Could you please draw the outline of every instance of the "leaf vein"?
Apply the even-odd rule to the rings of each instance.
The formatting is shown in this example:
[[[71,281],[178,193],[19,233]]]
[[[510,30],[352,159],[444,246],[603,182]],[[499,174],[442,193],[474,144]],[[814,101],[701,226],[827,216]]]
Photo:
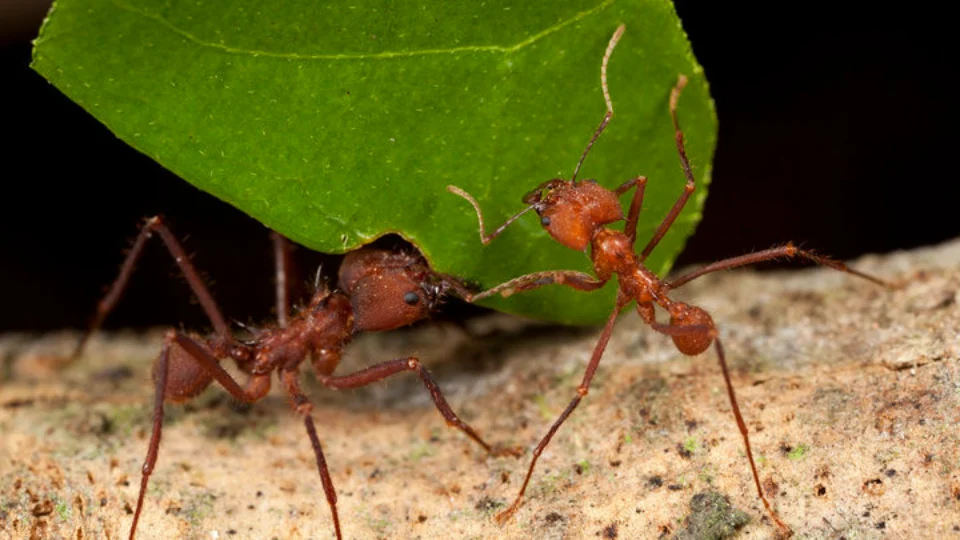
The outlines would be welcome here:
[[[580,12],[523,40],[511,45],[473,45],[458,47],[401,51],[386,51],[372,53],[305,54],[246,49],[206,41],[184,30],[158,14],[124,3],[119,0],[111,0],[116,7],[154,21],[171,31],[205,48],[217,49],[230,54],[298,60],[359,60],[408,58],[422,56],[459,54],[464,53],[501,53],[506,55],[515,53],[564,28],[603,10],[613,4],[617,0],[606,0],[591,8]]]

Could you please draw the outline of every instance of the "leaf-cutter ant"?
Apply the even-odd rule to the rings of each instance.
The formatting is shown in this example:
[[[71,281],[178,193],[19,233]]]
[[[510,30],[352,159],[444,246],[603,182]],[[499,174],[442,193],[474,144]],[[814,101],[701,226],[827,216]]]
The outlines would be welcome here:
[[[561,284],[582,291],[598,290],[615,276],[618,281],[618,292],[614,308],[603,329],[575,396],[537,445],[519,493],[510,507],[497,515],[499,523],[509,519],[518,508],[540,455],[560,427],[588,393],[589,387],[612,332],[617,314],[634,300],[638,314],[653,330],[670,337],[678,350],[685,355],[699,355],[714,344],[731,405],[744,445],[758,494],[768,513],[783,534],[789,536],[793,532],[780,518],[765,496],[756,468],[746,425],[738,405],[721,342],[711,316],[702,308],[668,298],[670,291],[708,273],[781,258],[802,259],[888,286],[885,281],[849,268],[844,264],[789,244],[712,263],[670,280],[661,279],[642,265],[667,232],[695,189],[694,177],[686,153],[677,113],[677,101],[688,79],[681,74],[670,95],[669,108],[675,131],[675,141],[686,182],[684,191],[639,254],[635,251],[636,231],[647,179],[640,175],[611,191],[592,180],[577,181],[577,175],[586,156],[611,119],[613,110],[607,84],[607,66],[612,53],[625,28],[622,24],[611,37],[601,63],[601,85],[607,109],[602,121],[584,150],[570,180],[552,179],[541,184],[522,198],[527,207],[488,235],[479,205],[473,197],[456,186],[448,186],[448,190],[470,202],[477,213],[481,242],[487,244],[527,211],[535,210],[548,234],[562,245],[590,254],[595,276],[575,271],[544,271],[521,276],[473,296],[474,301],[498,294],[506,296],[552,284]],[[628,211],[625,217],[618,197],[635,188]],[[655,306],[659,306],[671,316],[669,324],[657,323]],[[626,219],[623,232],[605,226]]]
[[[240,340],[234,337],[222,313],[183,249],[160,215],[147,219],[108,292],[99,303],[91,325],[73,353],[73,358],[78,357],[91,334],[97,330],[122,296],[147,241],[156,234],[164,242],[213,326],[213,335],[206,337],[170,329],[165,336],[163,346],[153,369],[155,396],[152,429],[129,538],[134,539],[149,479],[157,462],[166,402],[181,403],[197,396],[215,380],[235,399],[245,403],[256,402],[268,394],[274,372],[289,397],[292,408],[302,417],[315,457],[337,538],[342,538],[336,495],[311,413],[312,405],[300,387],[300,366],[309,356],[317,379],[324,386],[334,390],[359,388],[403,372],[416,372],[448,425],[463,432],[491,455],[521,455],[517,449],[492,447],[452,411],[433,377],[414,356],[386,361],[348,375],[333,375],[346,345],[356,333],[392,330],[425,319],[448,293],[469,299],[470,294],[457,279],[432,271],[420,254],[365,248],[346,254],[339,269],[339,288],[332,290],[320,285],[306,306],[291,314],[287,297],[287,239],[274,232],[272,236],[277,272],[277,326],[253,331],[249,339]],[[219,363],[224,358],[232,358],[238,369],[249,377],[239,384]]]

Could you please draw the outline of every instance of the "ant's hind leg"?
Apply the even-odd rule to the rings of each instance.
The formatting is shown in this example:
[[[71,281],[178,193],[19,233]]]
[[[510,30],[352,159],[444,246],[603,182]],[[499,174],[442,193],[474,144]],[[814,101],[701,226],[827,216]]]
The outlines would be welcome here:
[[[492,446],[483,440],[475,430],[459,418],[448,404],[438,384],[428,370],[424,368],[416,357],[405,357],[381,363],[351,374],[339,376],[317,375],[319,381],[326,387],[337,390],[359,388],[382,380],[397,374],[412,371],[416,372],[430,394],[435,406],[444,418],[448,426],[454,427],[462,432],[482,447],[489,453],[496,456],[510,455],[516,457],[523,453],[517,448]]]
[[[725,384],[730,404],[739,430],[743,439],[745,450],[759,497],[768,513],[785,537],[790,537],[792,533],[791,529],[782,521],[767,499],[763,491],[753,455],[747,426],[742,415],[730,376],[723,347],[712,324],[694,324],[681,326],[664,324],[653,322],[650,326],[656,331],[674,338],[675,343],[679,337],[681,341],[698,343],[704,346],[696,348],[698,352],[704,351],[712,341],[715,347]],[[694,351],[685,352],[678,342],[678,348],[685,354],[690,354]]]
[[[154,370],[155,388],[155,398],[152,427],[148,450],[142,469],[141,482],[137,502],[129,535],[130,540],[134,539],[136,530],[143,506],[147,486],[157,460],[160,442],[162,434],[165,395],[167,387],[170,350],[173,342],[172,336],[168,334],[160,354],[157,359]]]
[[[148,482],[156,464],[162,432],[165,401],[182,402],[196,396],[216,380],[236,399],[246,402],[252,402],[266,394],[269,389],[269,377],[252,377],[246,389],[240,387],[234,380],[219,364],[204,344],[185,334],[171,330],[165,336],[163,346],[154,367],[155,398],[150,439],[147,453],[142,469],[141,483],[129,537],[133,540],[142,510]]]
[[[724,351],[720,338],[714,337],[714,343],[724,379],[729,399],[738,427],[743,439],[746,452],[755,484],[759,497],[768,513],[786,538],[793,535],[791,529],[781,519],[767,499],[763,491],[754,459],[748,433],[748,429],[741,413],[729,373]]]
[[[798,248],[791,243],[785,245],[745,255],[730,258],[712,263],[690,272],[666,283],[666,290],[675,289],[701,276],[710,273],[782,258],[792,259],[799,258],[868,280],[879,285],[887,287],[893,287],[893,285],[879,278],[857,271],[838,261],[814,253],[810,251]]]
[[[166,225],[162,216],[158,215],[147,219],[121,267],[120,273],[98,305],[97,310],[87,330],[75,348],[70,358],[73,360],[79,357],[91,335],[99,329],[107,315],[111,312],[118,302],[128,284],[136,263],[149,239],[156,233],[161,238],[183,274],[186,280],[211,322],[218,337],[228,342],[232,340],[228,326],[219,308],[179,242]]]

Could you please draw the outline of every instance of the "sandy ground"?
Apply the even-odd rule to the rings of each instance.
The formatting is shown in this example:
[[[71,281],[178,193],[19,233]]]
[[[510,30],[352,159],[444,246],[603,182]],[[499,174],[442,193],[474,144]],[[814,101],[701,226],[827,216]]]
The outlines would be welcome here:
[[[343,372],[408,353],[422,356],[459,414],[492,441],[525,447],[523,458],[492,458],[442,421],[416,377],[408,375],[355,392],[328,392],[305,376],[335,484],[345,538],[723,538],[774,538],[777,533],[758,500],[713,352],[687,359],[628,312],[619,321],[590,393],[544,453],[520,511],[501,528],[492,516],[515,496],[535,443],[572,397],[599,330],[543,326],[500,315],[471,321],[468,328],[433,326],[361,338],[352,345]],[[709,309],[721,330],[767,494],[799,538],[960,538],[960,240],[933,248],[855,261],[856,267],[904,285],[894,292],[832,271],[814,269],[762,274],[741,270],[703,279],[686,287],[682,296]],[[55,359],[69,350],[77,334],[0,336],[0,535],[4,538],[121,538],[128,534],[149,433],[152,393],[149,372],[163,331],[97,336],[81,361],[62,369]],[[233,405],[222,390],[213,387],[185,407],[168,407],[160,458],[148,494],[138,538],[333,538],[331,519],[302,425],[278,392],[247,409]]]

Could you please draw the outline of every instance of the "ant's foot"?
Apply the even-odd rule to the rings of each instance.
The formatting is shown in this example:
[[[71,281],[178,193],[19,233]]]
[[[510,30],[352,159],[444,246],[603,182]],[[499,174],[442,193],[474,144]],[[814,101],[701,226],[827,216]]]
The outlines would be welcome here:
[[[523,455],[524,451],[523,447],[519,446],[510,446],[498,445],[491,448],[489,452],[493,457],[520,457]]]
[[[506,522],[510,520],[517,509],[519,501],[515,501],[509,508],[501,512],[496,515],[495,519],[498,525],[502,525]]]
[[[778,530],[777,538],[782,539],[788,539],[792,537],[794,533],[785,523],[778,518],[779,517],[774,516]]]

